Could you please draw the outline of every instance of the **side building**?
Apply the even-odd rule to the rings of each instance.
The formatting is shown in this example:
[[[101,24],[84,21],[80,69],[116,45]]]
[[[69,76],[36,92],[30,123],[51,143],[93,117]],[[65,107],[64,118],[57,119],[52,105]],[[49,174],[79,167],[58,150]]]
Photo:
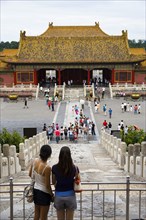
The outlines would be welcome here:
[[[128,41],[127,31],[122,31],[122,34],[118,36],[111,36],[107,34],[100,28],[99,23],[95,22],[95,26],[54,26],[53,23],[49,23],[48,29],[42,34],[38,36],[26,36],[26,31],[20,32],[19,50],[4,50],[0,56],[0,79],[3,84],[9,83],[18,84],[32,84],[37,85],[38,83],[42,84],[47,84],[48,81],[52,80],[60,85],[69,81],[72,80],[74,85],[82,85],[83,83],[90,84],[92,79],[96,76],[101,77],[102,83],[109,82],[112,84],[119,83],[146,83],[146,76],[145,78],[146,70],[146,55],[145,50],[136,50],[129,48]]]

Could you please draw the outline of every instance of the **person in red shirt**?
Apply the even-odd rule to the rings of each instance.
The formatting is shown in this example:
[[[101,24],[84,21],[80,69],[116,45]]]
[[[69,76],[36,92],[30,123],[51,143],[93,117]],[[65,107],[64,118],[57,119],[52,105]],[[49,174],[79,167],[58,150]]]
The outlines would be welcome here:
[[[48,100],[48,106],[50,110],[51,107],[51,100]]]
[[[106,130],[107,126],[107,122],[108,121],[104,120],[103,125],[103,126]]]
[[[57,143],[59,143],[60,137],[60,131],[61,130],[57,129],[55,130],[56,142]]]

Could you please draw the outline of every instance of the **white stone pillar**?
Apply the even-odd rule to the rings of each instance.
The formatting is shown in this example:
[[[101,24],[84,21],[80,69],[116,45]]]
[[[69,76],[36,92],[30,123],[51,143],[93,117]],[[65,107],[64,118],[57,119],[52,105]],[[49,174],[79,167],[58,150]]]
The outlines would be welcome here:
[[[111,149],[111,145],[113,136],[109,134],[108,136],[107,145],[107,152],[110,153]]]
[[[14,161],[15,165],[14,163],[15,169],[15,173],[17,173],[21,171],[21,166],[20,166],[16,151],[16,146],[15,145],[11,145],[10,148],[10,156],[14,158]]]
[[[40,149],[39,136],[37,133],[36,138],[36,142],[37,154],[39,153]]]
[[[8,158],[6,157],[2,157],[2,162],[1,173],[1,177],[5,177],[9,176],[9,165]]]
[[[121,154],[121,158],[119,166],[121,169],[124,169],[125,162],[125,158],[127,145],[125,142],[121,142],[121,147],[120,148]]]
[[[2,147],[0,143],[0,179],[2,176],[1,175],[2,163]]]
[[[16,173],[15,166],[15,162],[14,157],[9,156],[8,161],[9,159],[9,174],[10,176]]]
[[[128,159],[128,172],[130,172],[133,171],[131,170],[132,164],[131,160],[132,160],[133,157],[133,148],[134,148],[134,145],[133,144],[130,144],[128,145],[128,158],[127,159]],[[132,157],[132,158],[131,158]],[[131,159],[130,158],[131,158]]]
[[[146,178],[146,141],[144,142],[142,142],[141,145],[141,165],[142,163],[141,170],[141,176],[145,178]]]
[[[33,147],[34,155],[37,155],[37,142],[36,135],[34,135],[33,138]]]
[[[29,146],[30,148],[29,139],[25,139],[24,144],[24,149],[27,150],[28,154],[28,160],[29,162],[32,158],[32,151],[31,153]]]
[[[29,139],[29,145],[30,143],[29,148],[32,152],[32,158],[36,157],[35,156],[35,151],[33,143],[34,144],[33,138],[31,136]]]
[[[113,159],[114,159],[114,147],[116,139],[116,137],[114,136],[112,136],[111,141],[111,147],[110,154]]]
[[[140,149],[141,147],[139,143],[135,143],[134,145],[133,152],[133,174],[136,174],[136,169],[138,172],[137,166],[139,166],[140,166],[140,164],[138,165],[137,162],[138,162],[137,157],[140,156]]]
[[[28,157],[28,149],[25,149],[25,144],[24,143],[20,143],[19,146],[19,162],[21,166],[21,170],[25,170],[28,165],[29,160]]]
[[[10,166],[9,161],[10,163],[9,158],[9,144],[4,144],[3,147],[3,156],[7,158],[8,162],[8,175],[10,175]]]
[[[117,137],[115,137],[114,142],[113,156],[113,158],[116,163],[117,160],[117,156],[118,144],[117,139],[118,141]]]
[[[116,158],[115,159],[118,164],[118,160],[119,150],[121,145],[121,141],[122,142],[120,138],[117,138],[117,145],[116,154]]]

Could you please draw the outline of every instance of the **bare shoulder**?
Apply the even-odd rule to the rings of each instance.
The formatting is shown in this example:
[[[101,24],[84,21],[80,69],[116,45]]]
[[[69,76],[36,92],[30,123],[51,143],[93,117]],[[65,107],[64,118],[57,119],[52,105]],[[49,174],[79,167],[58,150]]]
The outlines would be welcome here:
[[[46,165],[44,172],[45,173],[51,173],[51,167],[48,165]]]

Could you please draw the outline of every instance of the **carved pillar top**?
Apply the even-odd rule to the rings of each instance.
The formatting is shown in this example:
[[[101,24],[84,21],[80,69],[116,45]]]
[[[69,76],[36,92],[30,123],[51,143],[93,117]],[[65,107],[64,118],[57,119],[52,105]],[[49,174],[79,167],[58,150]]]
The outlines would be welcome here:
[[[135,156],[139,156],[140,154],[140,147],[141,147],[139,143],[135,143],[134,145],[133,152],[134,157]]]
[[[146,142],[142,142],[141,145],[141,152],[143,156],[146,156]]]
[[[133,151],[134,145],[133,144],[129,144],[128,147],[128,154],[129,156],[133,156]]]
[[[9,144],[4,144],[3,147],[3,154],[5,157],[9,157]]]

